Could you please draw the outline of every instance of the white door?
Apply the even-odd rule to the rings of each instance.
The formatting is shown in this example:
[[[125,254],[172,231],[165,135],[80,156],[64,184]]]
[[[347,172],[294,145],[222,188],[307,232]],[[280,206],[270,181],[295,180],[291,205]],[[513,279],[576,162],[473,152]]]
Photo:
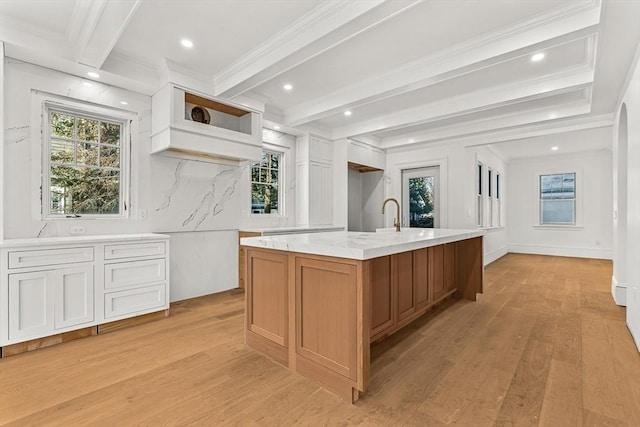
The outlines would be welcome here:
[[[94,321],[94,270],[93,265],[82,265],[63,269],[52,271],[54,290],[54,306],[55,318],[54,325],[56,329],[64,328]]]
[[[427,167],[429,168],[412,169],[402,170],[402,226],[409,227],[432,228],[438,228],[440,223],[439,218],[439,188],[440,184],[439,175],[439,167]]]
[[[20,338],[30,339],[48,335],[54,330],[54,312],[53,295],[51,283],[52,278],[49,271],[42,271],[38,272],[18,273],[9,275],[9,339],[14,340]]]

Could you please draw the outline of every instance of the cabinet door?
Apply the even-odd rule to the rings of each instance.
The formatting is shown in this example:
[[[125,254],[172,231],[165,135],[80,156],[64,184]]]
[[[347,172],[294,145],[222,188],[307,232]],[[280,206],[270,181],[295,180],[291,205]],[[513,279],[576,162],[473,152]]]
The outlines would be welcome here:
[[[56,329],[65,328],[94,321],[94,269],[93,265],[82,265],[53,271],[52,270],[54,298],[54,312],[55,318],[54,325]]]
[[[309,167],[309,225],[317,225],[322,224],[323,197],[322,186],[322,164],[315,162],[310,162]]]
[[[333,179],[332,166],[323,164],[321,167],[321,212],[320,223],[328,225],[332,224],[333,204]]]
[[[320,142],[321,144],[321,161],[331,163],[333,160],[333,146],[331,141],[323,139],[322,138]]]
[[[445,292],[444,271],[444,245],[438,245],[428,248],[429,270],[428,275],[434,301],[436,301],[443,297]]]
[[[349,141],[347,152],[348,161],[362,165],[370,166],[370,150],[368,145],[361,143],[353,141]]]
[[[429,285],[429,259],[428,255],[429,251],[428,248],[413,251],[413,275],[416,309],[419,309],[428,306],[431,301],[431,291]]]
[[[455,290],[457,288],[455,275],[456,271],[455,263],[456,257],[456,245],[455,241],[454,243],[448,243],[444,245],[444,252],[443,267],[444,275],[443,279],[444,283],[444,291],[447,292]]]
[[[30,339],[45,336],[51,333],[54,328],[54,300],[51,283],[53,277],[46,271],[9,274],[9,293],[8,297],[9,307],[9,339],[14,340],[20,338]]]
[[[382,333],[394,325],[395,311],[395,298],[392,285],[391,274],[391,256],[386,256],[367,261],[370,263],[371,277],[371,338]]]
[[[371,147],[371,166],[381,169],[385,169],[385,152],[382,150],[375,147]]]
[[[394,271],[393,276],[396,280],[397,298],[397,317],[398,323],[413,314],[416,310],[416,306],[413,275],[413,255],[410,251],[393,255],[394,263]]]

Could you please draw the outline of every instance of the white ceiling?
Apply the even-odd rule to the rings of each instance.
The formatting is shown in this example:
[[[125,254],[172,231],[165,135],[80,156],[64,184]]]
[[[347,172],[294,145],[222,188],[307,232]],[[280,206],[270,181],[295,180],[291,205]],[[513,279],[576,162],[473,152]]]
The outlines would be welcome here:
[[[98,69],[105,82],[151,95],[168,81],[191,85],[224,99],[265,103],[265,118],[271,123],[318,132],[332,138],[356,137],[389,149],[405,145],[463,139],[475,144],[516,140],[534,147],[535,136],[578,129],[604,129],[611,125],[614,109],[640,39],[640,0],[342,0],[0,0],[0,38],[5,44],[5,55],[83,76],[91,69]],[[194,41],[193,49],[184,49],[179,42],[184,36]],[[531,62],[532,53],[545,52],[543,61]],[[285,82],[295,86],[290,93],[282,89]],[[353,112],[349,118],[342,113],[347,109]]]

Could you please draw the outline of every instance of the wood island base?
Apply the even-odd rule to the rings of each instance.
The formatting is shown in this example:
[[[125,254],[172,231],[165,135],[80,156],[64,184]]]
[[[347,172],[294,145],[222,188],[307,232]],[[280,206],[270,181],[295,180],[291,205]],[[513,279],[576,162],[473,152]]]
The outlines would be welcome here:
[[[246,341],[247,345],[353,403],[367,390],[370,379],[370,345],[399,330],[451,295],[472,300],[483,290],[482,236],[448,243],[365,260],[332,257],[245,246],[246,254]]]

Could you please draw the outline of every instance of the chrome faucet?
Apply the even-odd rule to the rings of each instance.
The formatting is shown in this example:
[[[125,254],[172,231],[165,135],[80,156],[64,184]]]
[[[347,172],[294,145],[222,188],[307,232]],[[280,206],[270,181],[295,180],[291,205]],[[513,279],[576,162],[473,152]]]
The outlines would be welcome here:
[[[395,203],[396,205],[396,218],[394,218],[394,222],[393,224],[396,230],[394,231],[399,232],[400,232],[400,207],[398,201],[394,198],[387,198],[383,203],[382,210],[382,214],[384,214],[384,210],[387,203],[387,202],[391,201]]]

